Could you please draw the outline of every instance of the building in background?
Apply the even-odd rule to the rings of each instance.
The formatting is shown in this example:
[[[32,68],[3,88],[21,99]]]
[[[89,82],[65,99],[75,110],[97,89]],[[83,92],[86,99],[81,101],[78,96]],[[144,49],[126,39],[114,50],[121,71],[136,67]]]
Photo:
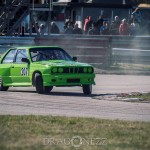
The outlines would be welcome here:
[[[71,21],[74,23],[78,23],[79,27],[83,28],[86,16],[90,16],[94,19],[92,20],[97,20],[101,15],[109,22],[111,22],[114,18],[114,16],[119,16],[120,19],[126,18],[128,22],[129,21],[132,13],[135,8],[137,7],[137,3],[133,0],[113,0],[115,1],[109,0],[23,0],[25,1],[16,0],[12,1],[13,0],[4,0],[1,2],[0,17],[1,15],[0,20],[2,23],[0,26],[0,32],[5,35],[10,35],[16,30],[18,30],[18,32],[21,32],[21,26],[25,25],[25,32],[27,32],[28,31],[31,35],[32,33],[31,27],[36,25],[36,22],[39,22],[39,24],[44,24],[46,29],[42,31],[48,32],[50,29],[49,30],[50,23],[51,21],[55,21],[59,28],[62,33],[64,29],[65,20],[71,17]],[[38,31],[39,30],[35,29],[38,35],[39,35]],[[15,5],[16,9],[11,9],[14,8]],[[13,22],[14,24],[11,23]]]

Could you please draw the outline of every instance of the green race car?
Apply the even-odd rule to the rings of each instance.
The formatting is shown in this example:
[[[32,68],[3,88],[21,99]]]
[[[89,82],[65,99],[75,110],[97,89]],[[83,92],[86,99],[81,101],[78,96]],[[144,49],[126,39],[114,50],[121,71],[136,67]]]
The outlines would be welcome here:
[[[63,50],[62,48],[53,46],[32,46],[28,47],[20,47],[12,48],[6,51],[6,53],[1,57],[0,62],[0,91],[7,91],[10,86],[35,86],[37,92],[43,94],[41,93],[49,92],[52,90],[53,86],[82,86],[83,88],[83,92],[86,96],[87,95],[91,94],[92,90],[92,84],[95,84],[94,79],[95,78],[94,69],[91,65],[84,63],[80,63],[76,61],[76,57],[72,57]]]

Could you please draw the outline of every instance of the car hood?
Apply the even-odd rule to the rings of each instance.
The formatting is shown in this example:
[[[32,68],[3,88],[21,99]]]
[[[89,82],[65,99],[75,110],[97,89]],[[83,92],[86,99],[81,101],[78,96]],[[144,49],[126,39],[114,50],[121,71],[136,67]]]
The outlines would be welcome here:
[[[51,60],[49,61],[44,61],[34,62],[34,64],[37,64],[49,66],[56,66],[54,67],[61,66],[67,66],[65,67],[74,66],[92,66],[86,63],[82,63],[73,61],[57,60]]]

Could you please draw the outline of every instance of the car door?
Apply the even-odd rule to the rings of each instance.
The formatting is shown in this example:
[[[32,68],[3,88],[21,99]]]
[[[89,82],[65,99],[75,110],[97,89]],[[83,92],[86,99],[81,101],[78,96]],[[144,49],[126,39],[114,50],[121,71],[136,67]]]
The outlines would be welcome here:
[[[0,74],[2,77],[4,84],[11,84],[12,83],[11,72],[11,68],[13,64],[14,59],[17,51],[16,49],[10,49],[3,59],[2,59],[0,67]]]
[[[17,85],[17,84],[20,85],[28,85],[30,84],[29,71],[29,67],[30,65],[28,63],[22,62],[22,58],[28,58],[28,53],[26,49],[18,49],[17,52],[13,65],[11,68],[11,72],[12,82]]]

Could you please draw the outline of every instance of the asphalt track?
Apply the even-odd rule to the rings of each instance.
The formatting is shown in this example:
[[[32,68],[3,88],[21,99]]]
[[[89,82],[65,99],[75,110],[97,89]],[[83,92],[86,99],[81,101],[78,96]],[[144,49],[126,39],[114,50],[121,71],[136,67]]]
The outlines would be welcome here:
[[[111,101],[104,97],[106,96],[117,93],[140,92],[150,92],[150,76],[140,76],[118,75],[96,75],[96,85],[93,86],[93,94],[90,96],[84,96],[82,92],[82,87],[54,87],[53,91],[50,94],[44,95],[37,94],[34,87],[24,87],[26,88],[19,87],[15,88],[15,87],[10,88],[8,92],[0,92],[0,114],[23,115],[30,115],[28,114],[37,115],[55,115],[62,116],[85,117],[92,117],[106,119],[132,120],[133,121],[150,121],[150,103],[127,102],[114,100]],[[96,96],[103,96],[103,99],[100,100],[92,98]]]

